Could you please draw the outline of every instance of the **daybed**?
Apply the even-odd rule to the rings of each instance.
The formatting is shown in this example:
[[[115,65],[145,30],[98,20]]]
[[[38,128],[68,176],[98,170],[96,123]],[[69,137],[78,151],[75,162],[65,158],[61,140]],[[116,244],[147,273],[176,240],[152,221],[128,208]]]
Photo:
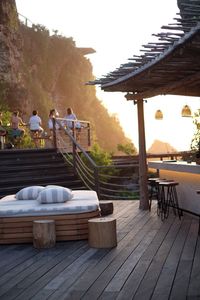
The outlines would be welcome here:
[[[51,220],[55,220],[56,230],[56,240],[59,241],[88,239],[88,219],[100,216],[99,201],[95,191],[78,190],[80,191],[73,191],[73,199],[63,203],[40,204],[37,200],[17,200],[13,194],[5,197],[0,200],[0,244],[23,243],[32,243],[32,222],[35,220],[43,220],[47,219]]]

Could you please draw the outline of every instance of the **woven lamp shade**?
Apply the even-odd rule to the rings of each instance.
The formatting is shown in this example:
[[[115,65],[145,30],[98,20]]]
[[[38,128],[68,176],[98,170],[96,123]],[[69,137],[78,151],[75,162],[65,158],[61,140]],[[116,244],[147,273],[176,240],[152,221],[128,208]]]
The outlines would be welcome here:
[[[190,107],[187,105],[185,105],[182,110],[181,113],[182,117],[191,117],[192,115]]]
[[[163,114],[161,110],[157,110],[155,114],[155,119],[158,120],[162,120],[163,118]]]

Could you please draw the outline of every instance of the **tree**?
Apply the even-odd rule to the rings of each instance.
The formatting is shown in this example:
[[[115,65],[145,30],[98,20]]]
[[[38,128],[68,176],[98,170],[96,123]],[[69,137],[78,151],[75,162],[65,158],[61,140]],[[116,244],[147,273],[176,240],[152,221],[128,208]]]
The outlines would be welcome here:
[[[127,155],[133,155],[137,154],[137,151],[133,143],[128,143],[126,144],[118,144],[117,147],[118,151],[120,151],[126,154]]]
[[[198,109],[197,112],[194,113],[193,122],[196,128],[191,142],[191,151],[192,149],[195,153],[194,152],[195,157],[193,157],[194,161],[195,159],[197,163],[200,164],[200,109]]]

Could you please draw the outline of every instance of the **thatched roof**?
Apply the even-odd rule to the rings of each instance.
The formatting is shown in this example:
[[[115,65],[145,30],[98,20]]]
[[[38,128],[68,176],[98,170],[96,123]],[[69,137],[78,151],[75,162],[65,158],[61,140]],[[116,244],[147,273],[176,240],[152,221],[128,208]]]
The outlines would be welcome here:
[[[180,17],[174,18],[175,22],[166,26],[162,26],[162,32],[156,35],[159,41],[143,45],[142,54],[141,56],[134,56],[128,59],[129,62],[121,65],[118,69],[88,84],[99,84],[104,91],[114,91],[129,92],[133,93],[131,98],[138,99],[150,98],[157,95],[166,94],[194,96],[200,96],[200,9],[200,4],[184,4],[184,17]]]

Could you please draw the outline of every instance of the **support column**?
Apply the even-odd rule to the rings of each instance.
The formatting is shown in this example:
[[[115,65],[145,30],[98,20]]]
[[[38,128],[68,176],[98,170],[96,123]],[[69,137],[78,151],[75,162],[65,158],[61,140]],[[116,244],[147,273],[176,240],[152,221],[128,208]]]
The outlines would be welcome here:
[[[147,169],[146,145],[145,138],[144,114],[143,100],[144,99],[141,99],[137,100],[138,119],[138,123],[139,143],[139,175],[140,195],[140,203],[139,208],[144,210],[148,210],[149,208],[148,184]]]

